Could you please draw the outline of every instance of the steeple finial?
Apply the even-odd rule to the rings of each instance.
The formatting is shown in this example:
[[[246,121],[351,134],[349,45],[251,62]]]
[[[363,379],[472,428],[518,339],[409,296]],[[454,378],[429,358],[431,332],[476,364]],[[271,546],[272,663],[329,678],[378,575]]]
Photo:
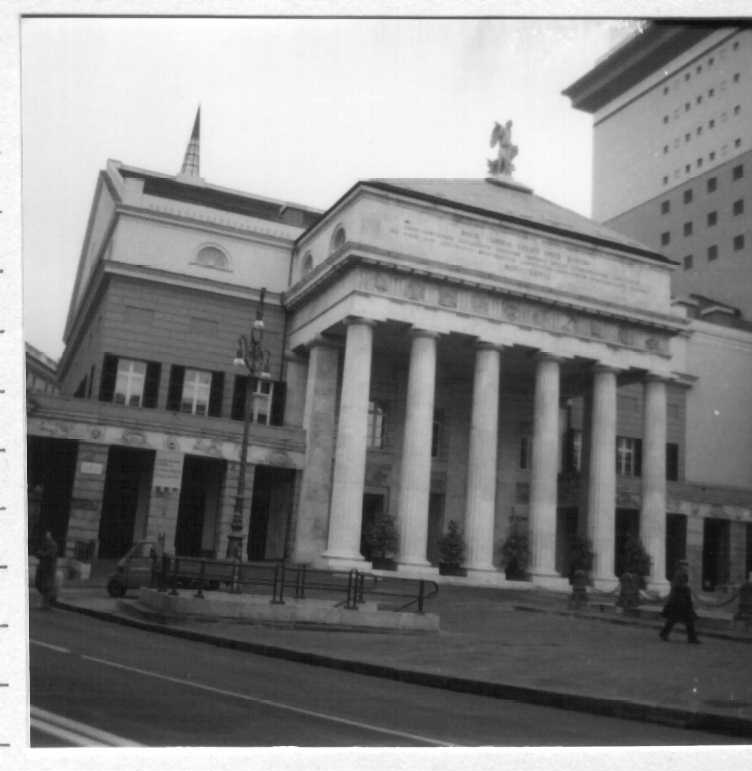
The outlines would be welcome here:
[[[187,176],[200,178],[200,115],[201,109],[199,104],[191,134],[186,150],[181,170],[179,176]]]

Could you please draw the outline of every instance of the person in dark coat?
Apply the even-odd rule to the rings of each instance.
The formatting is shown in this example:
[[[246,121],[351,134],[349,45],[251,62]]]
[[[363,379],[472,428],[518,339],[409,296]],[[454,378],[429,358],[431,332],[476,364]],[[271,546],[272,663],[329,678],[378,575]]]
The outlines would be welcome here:
[[[686,626],[688,642],[694,644],[699,644],[695,628],[695,620],[697,616],[694,610],[689,582],[688,572],[685,565],[680,565],[673,580],[670,593],[661,615],[667,619],[660,633],[661,640],[667,641],[671,630],[677,622],[681,622]]]
[[[35,577],[35,586],[42,598],[42,608],[49,609],[56,598],[56,579],[57,545],[50,532],[46,530],[42,545],[37,555],[39,560]]]

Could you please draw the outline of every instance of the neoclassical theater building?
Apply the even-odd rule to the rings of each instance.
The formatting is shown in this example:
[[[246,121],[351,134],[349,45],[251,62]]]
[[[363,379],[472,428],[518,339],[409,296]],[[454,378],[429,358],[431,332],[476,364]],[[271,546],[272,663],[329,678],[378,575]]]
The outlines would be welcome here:
[[[750,563],[750,487],[697,484],[685,478],[687,399],[697,381],[686,365],[693,325],[669,291],[673,263],[663,255],[536,195],[504,172],[476,179],[399,179],[358,181],[324,212],[211,185],[199,176],[197,124],[180,174],[171,176],[112,162],[100,173],[71,302],[59,375],[62,395],[37,394],[29,406],[29,484],[44,488],[39,528],[49,526],[71,555],[85,541],[102,557],[116,557],[136,540],[162,538],[171,552],[224,557],[239,477],[246,375],[232,367],[236,341],[251,325],[264,287],[264,343],[270,354],[272,379],[254,381],[243,519],[243,559],[284,558],[317,566],[372,569],[363,530],[380,512],[395,516],[399,533],[396,569],[405,576],[435,576],[439,559],[437,541],[453,519],[465,537],[467,584],[503,584],[499,545],[514,527],[530,536],[530,581],[555,588],[567,586],[569,543],[578,533],[592,541],[596,587],[615,587],[625,537],[638,534],[653,562],[649,585],[663,591],[676,560],[686,558],[705,589],[743,579]],[[709,518],[726,525],[707,528]]]

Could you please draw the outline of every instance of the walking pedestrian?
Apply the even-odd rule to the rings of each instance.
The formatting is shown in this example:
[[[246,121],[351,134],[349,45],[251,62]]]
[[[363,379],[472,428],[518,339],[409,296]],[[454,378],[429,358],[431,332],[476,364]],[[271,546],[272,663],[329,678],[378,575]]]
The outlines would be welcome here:
[[[35,580],[35,586],[42,598],[42,609],[50,609],[52,604],[56,599],[56,579],[57,545],[49,530],[45,532],[41,547],[37,555],[39,560],[36,571]]]
[[[678,621],[686,626],[688,644],[700,644],[695,628],[695,620],[697,616],[694,610],[686,563],[681,563],[673,579],[670,592],[661,614],[666,620],[663,628],[660,633],[660,637],[663,641],[667,641],[671,630]]]

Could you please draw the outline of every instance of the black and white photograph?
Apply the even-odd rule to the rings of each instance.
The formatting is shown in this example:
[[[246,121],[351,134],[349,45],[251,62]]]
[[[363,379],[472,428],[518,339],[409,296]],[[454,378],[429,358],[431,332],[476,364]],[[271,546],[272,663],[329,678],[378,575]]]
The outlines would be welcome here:
[[[453,5],[339,5],[54,3],[18,3],[2,22],[4,122],[3,167],[2,345],[9,368],[2,383],[3,473],[17,472],[0,507],[6,539],[0,551],[1,638],[10,654],[0,690],[0,752],[27,768],[374,768],[500,768],[743,768],[752,742],[752,25],[742,13],[611,15]]]

